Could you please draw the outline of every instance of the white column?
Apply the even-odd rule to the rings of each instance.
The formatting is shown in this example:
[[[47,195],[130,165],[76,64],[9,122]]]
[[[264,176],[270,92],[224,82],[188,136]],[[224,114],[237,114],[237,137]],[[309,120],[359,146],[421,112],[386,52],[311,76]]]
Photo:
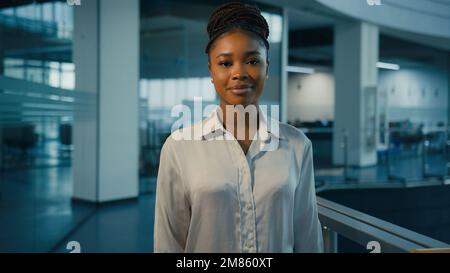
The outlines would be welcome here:
[[[73,163],[73,198],[95,202],[102,202],[138,197],[138,95],[139,65],[139,0],[90,0],[81,2],[81,6],[74,6],[74,27],[73,56],[76,72],[76,89],[94,93],[97,98],[96,117],[88,119],[82,117],[82,113],[76,112],[73,133],[74,144]]]
[[[284,7],[282,15],[283,20],[282,37],[281,46],[282,44],[281,53],[281,80],[280,109],[281,109],[280,120],[283,122],[287,122],[287,117],[288,99],[287,101],[288,93],[288,73],[285,68],[289,65],[288,59],[289,53],[289,17],[288,8]]]
[[[336,91],[335,100],[335,118],[333,142],[333,160],[335,164],[345,164],[345,155],[341,145],[344,140],[343,130],[346,129],[348,134],[347,147],[347,159],[349,165],[362,167],[377,164],[376,149],[376,142],[378,129],[376,110],[376,106],[378,71],[376,65],[378,60],[379,42],[379,31],[377,26],[362,22],[343,22],[337,24],[335,28],[334,70]]]

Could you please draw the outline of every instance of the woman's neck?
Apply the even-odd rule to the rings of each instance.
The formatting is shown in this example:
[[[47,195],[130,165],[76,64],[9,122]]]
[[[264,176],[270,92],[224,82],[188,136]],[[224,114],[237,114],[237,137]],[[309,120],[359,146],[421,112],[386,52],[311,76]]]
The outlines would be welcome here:
[[[259,107],[257,103],[246,106],[240,105],[228,105],[221,100],[220,106],[222,113],[222,122],[225,129],[232,133],[235,138],[239,141],[245,141],[250,142],[257,131],[259,127]]]

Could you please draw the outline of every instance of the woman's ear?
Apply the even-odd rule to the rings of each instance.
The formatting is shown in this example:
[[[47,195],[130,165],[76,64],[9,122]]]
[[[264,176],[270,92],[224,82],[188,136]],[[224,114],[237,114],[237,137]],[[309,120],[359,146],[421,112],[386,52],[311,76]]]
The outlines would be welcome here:
[[[208,69],[210,73],[211,81],[211,83],[214,83],[212,78],[211,65],[210,61],[208,61]]]
[[[269,70],[269,61],[268,58],[266,62],[267,62],[266,71],[266,78],[267,80],[269,76],[268,72]]]

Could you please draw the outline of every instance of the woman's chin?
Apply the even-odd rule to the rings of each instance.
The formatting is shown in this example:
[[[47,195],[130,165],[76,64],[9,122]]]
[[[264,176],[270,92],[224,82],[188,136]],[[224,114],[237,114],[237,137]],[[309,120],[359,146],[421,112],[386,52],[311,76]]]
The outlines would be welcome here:
[[[254,104],[253,100],[252,99],[248,97],[240,96],[233,95],[228,101],[232,104],[235,105],[241,105],[245,106],[247,105]]]

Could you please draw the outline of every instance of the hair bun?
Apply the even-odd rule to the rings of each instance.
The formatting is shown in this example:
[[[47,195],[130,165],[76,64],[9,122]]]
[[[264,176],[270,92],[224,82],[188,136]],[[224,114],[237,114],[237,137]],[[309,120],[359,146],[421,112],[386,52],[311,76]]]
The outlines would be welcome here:
[[[261,14],[261,12],[258,7],[236,2],[232,2],[220,6],[213,11],[209,18],[207,28],[209,39],[205,52],[208,53],[211,45],[216,38],[228,31],[236,28],[245,30],[257,34],[262,40],[267,48],[269,48],[269,44],[267,40],[269,35],[269,28],[266,20]]]

